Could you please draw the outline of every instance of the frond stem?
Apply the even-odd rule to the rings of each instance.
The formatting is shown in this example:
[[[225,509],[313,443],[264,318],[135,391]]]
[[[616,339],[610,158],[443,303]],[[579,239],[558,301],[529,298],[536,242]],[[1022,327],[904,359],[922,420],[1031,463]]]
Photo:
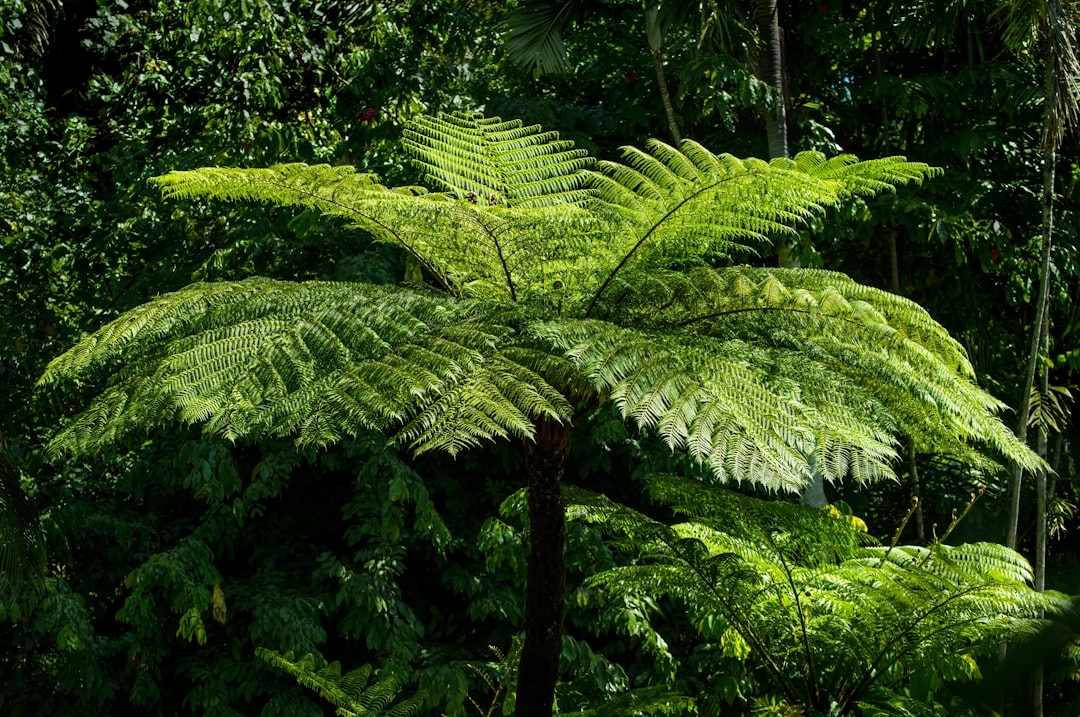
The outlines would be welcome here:
[[[820,689],[817,678],[815,661],[811,650],[806,621],[806,616],[802,606],[798,589],[795,584],[792,571],[785,557],[784,553],[770,532],[765,531],[764,536],[767,541],[774,549],[788,583],[794,602],[802,635],[803,649],[806,661],[806,674],[808,694],[816,707],[821,707],[818,703],[820,699]]]
[[[406,251],[413,256],[421,263],[446,291],[457,298],[461,298],[459,294],[441,273],[426,257],[421,254],[397,232],[388,225],[375,218],[361,212],[354,207],[331,197],[321,195],[314,191],[304,189],[267,179],[255,179],[258,181],[280,189],[284,189],[333,205],[349,213],[357,215],[366,219],[395,238]]]
[[[741,177],[750,177],[760,175],[762,172],[750,172],[746,174],[725,177],[705,187],[701,188],[684,198],[671,208],[657,221],[653,223],[650,227],[611,271],[597,290],[584,313],[583,318],[589,318],[595,306],[617,274],[621,271],[637,251],[663,223],[690,202],[709,191],[726,182]]]
[[[500,266],[504,272],[511,301],[515,303],[517,302],[516,290],[507,259],[504,254],[503,248],[496,233],[490,229],[484,221],[477,222],[490,239],[496,250]]]
[[[683,328],[699,321],[704,321],[732,314],[760,311],[782,311],[805,314],[809,315],[813,313],[810,310],[791,307],[763,306],[761,307],[745,307],[720,311],[687,319],[674,325],[678,328]],[[835,319],[849,323],[856,326],[863,326],[862,323],[856,320],[834,315],[826,314],[821,314],[827,318]]]

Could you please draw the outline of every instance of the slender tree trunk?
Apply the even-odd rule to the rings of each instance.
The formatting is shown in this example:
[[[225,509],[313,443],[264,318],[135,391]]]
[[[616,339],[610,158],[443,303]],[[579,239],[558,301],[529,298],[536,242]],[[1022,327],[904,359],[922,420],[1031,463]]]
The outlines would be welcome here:
[[[1040,592],[1045,591],[1047,546],[1047,507],[1048,503],[1047,476],[1044,472],[1036,475],[1036,511],[1035,544],[1033,586],[1035,590]],[[1043,664],[1041,661],[1034,671],[1032,677],[1033,700],[1032,705],[1032,717],[1043,717],[1043,685],[1044,681]],[[1043,458],[1047,458],[1048,433],[1046,425],[1040,424],[1037,428],[1036,452]],[[1040,332],[1042,354],[1048,353],[1049,329],[1048,310],[1044,314]],[[1041,373],[1039,390],[1041,396],[1045,401],[1048,391],[1048,372],[1045,365]]]
[[[681,144],[681,134],[674,111],[664,69],[663,52],[663,34],[659,17],[659,0],[650,0],[645,7],[646,25],[646,33],[652,56],[655,73],[670,134],[675,145]]]
[[[1057,81],[1052,50],[1048,50],[1045,60],[1045,99],[1044,115],[1045,131],[1043,153],[1042,224],[1042,237],[1039,285],[1025,380],[1021,393],[1016,434],[1020,441],[1026,443],[1030,413],[1030,399],[1041,347],[1041,330],[1048,310],[1050,274],[1050,256],[1053,226],[1053,197],[1056,157],[1055,142],[1049,130],[1053,122],[1057,101]],[[1009,484],[1010,506],[1006,536],[1006,545],[1014,550],[1017,546],[1020,502],[1022,487],[1022,469],[1017,465],[1013,465]]]
[[[783,56],[781,34],[778,21],[778,0],[757,0],[755,10],[755,18],[762,47],[758,63],[758,77],[773,89],[775,100],[774,111],[767,115],[766,126],[770,158],[788,157],[788,143],[786,113],[786,102],[783,77]]]
[[[654,67],[670,134],[676,146],[681,145],[681,134],[670,96],[663,64],[663,56],[660,48],[653,48],[652,53]]]
[[[525,635],[519,666],[515,717],[551,717],[556,683],[558,679],[562,639],[565,586],[564,552],[565,530],[565,506],[561,483],[565,460],[569,452],[569,425],[545,420],[537,425],[533,441],[525,441],[525,467],[528,483],[528,501],[530,549],[527,568]]]
[[[1050,271],[1050,256],[1053,228],[1053,198],[1056,164],[1058,79],[1053,43],[1047,41],[1044,56],[1044,117],[1043,140],[1042,235],[1039,285],[1026,373],[1018,414],[1017,437],[1023,443],[1027,442],[1031,395],[1043,342],[1043,328],[1048,325]],[[1009,511],[1006,536],[1006,546],[1015,549],[1018,543],[1019,519],[1023,473],[1021,467],[1013,464],[1009,484]],[[1032,709],[1041,717],[1042,711],[1042,674],[1040,669],[1033,676]],[[1045,477],[1037,478],[1036,490],[1038,503],[1036,521],[1045,527]],[[999,657],[1003,659],[1008,647],[1003,645]]]

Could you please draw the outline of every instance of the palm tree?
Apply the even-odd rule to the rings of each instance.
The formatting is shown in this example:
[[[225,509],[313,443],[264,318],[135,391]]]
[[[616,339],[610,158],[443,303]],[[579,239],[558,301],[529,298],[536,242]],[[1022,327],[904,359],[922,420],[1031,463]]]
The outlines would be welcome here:
[[[830,272],[733,266],[729,257],[780,235],[849,195],[878,193],[934,173],[927,166],[894,158],[866,161],[808,153],[769,162],[718,155],[688,140],[676,148],[654,140],[645,150],[626,148],[623,163],[596,162],[555,133],[496,118],[458,115],[419,118],[405,134],[404,147],[438,192],[418,187],[388,188],[352,168],[291,164],[262,169],[207,168],[158,178],[166,195],[277,203],[338,216],[409,253],[426,281],[398,286],[257,279],[196,285],[159,297],[102,327],[49,364],[40,382],[48,385],[101,366],[112,373],[107,388],[53,438],[51,451],[93,455],[133,432],[177,421],[202,424],[206,433],[231,439],[292,434],[300,445],[325,445],[365,431],[382,431],[416,452],[438,450],[453,454],[488,441],[513,438],[523,443],[530,532],[524,644],[518,672],[517,716],[550,715],[558,670],[564,598],[562,478],[575,422],[586,412],[611,403],[633,424],[706,465],[718,480],[743,480],[778,490],[799,491],[817,470],[827,479],[869,481],[891,476],[898,433],[977,465],[993,465],[986,449],[1038,471],[1043,465],[994,415],[1003,405],[978,388],[963,349],[916,304]]]

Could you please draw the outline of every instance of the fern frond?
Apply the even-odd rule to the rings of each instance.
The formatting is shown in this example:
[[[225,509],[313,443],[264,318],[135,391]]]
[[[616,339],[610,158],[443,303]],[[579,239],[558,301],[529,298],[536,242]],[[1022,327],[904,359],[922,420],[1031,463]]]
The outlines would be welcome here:
[[[316,667],[315,655],[309,654],[297,659],[290,653],[282,654],[263,648],[256,648],[256,656],[272,666],[295,678],[300,685],[311,690],[336,707],[336,714],[346,717],[412,717],[418,714],[423,702],[419,693],[411,695],[403,700],[398,699],[402,689],[401,683],[392,675],[373,679],[374,671],[370,665],[365,665],[342,674],[340,663],[335,661],[322,667]]]
[[[705,462],[719,479],[742,479],[785,490],[797,490],[810,479],[807,458],[815,449],[814,436],[823,429],[791,394],[776,390],[760,370],[747,361],[746,351],[754,347],[694,341],[692,336],[645,332],[596,321],[564,321],[532,326],[536,335],[564,351],[597,393],[608,395],[625,416],[644,428],[657,430],[672,448],[686,449],[692,457]],[[879,456],[890,456],[893,449],[888,445],[872,446]]]
[[[660,333],[680,329],[713,341],[744,342],[747,361],[765,355],[764,365],[812,409],[829,418],[824,423],[843,429],[820,435],[819,444],[830,445],[851,430],[853,445],[870,446],[857,436],[861,424],[872,436],[901,432],[915,439],[921,450],[948,452],[977,467],[994,467],[980,451],[983,445],[1035,472],[1047,467],[996,418],[1005,406],[974,384],[974,372],[962,347],[918,305],[898,296],[858,284],[835,271],[738,268],[723,269],[699,268],[686,273],[656,271],[627,273],[613,286],[604,317],[618,324],[644,325]],[[843,475],[847,453],[816,452],[817,461],[832,475]]]
[[[583,171],[594,163],[586,150],[575,148],[573,141],[560,139],[557,132],[545,131],[539,126],[524,126],[520,120],[505,121],[473,114],[457,113],[419,117],[406,128],[402,145],[415,163],[421,167],[431,182],[462,199],[472,192],[478,204],[506,205],[521,209],[580,203],[589,195],[584,187],[586,175]]]
[[[638,549],[637,564],[616,568],[590,578],[590,584],[623,596],[668,594],[684,603],[708,640],[736,630],[774,684],[790,703],[810,706],[826,695],[824,703],[871,709],[890,695],[903,694],[906,681],[918,670],[931,670],[943,680],[978,678],[976,656],[993,653],[999,641],[1029,635],[1038,629],[1043,611],[1065,610],[1071,602],[1062,595],[1036,592],[1026,584],[1031,570],[1020,556],[999,545],[864,547],[848,522],[805,507],[739,496],[687,479],[653,475],[647,483],[653,496],[688,519],[670,527],[608,500],[577,489],[568,493],[570,517],[592,521],[617,534],[631,534]]]
[[[365,430],[388,430],[412,421],[399,438],[420,448],[437,446],[451,450],[496,435],[531,436],[533,418],[565,419],[570,409],[562,395],[535,372],[499,352],[515,335],[514,329],[493,319],[498,307],[425,295],[408,289],[356,284],[315,282],[299,284],[259,279],[220,285],[201,285],[160,297],[135,314],[111,322],[50,364],[41,381],[48,383],[81,374],[123,354],[127,363],[90,407],[63,428],[51,444],[53,450],[90,452],[136,429],[172,420],[204,424],[204,432],[232,439],[251,434],[296,435],[300,444],[322,445]]]
[[[897,186],[909,184],[920,185],[926,179],[941,175],[944,170],[919,162],[912,162],[903,157],[895,156],[860,161],[856,156],[843,154],[826,159],[822,153],[813,151],[799,152],[793,159],[775,158],[770,163],[794,168],[816,178],[839,183],[838,191],[841,196],[871,196],[885,192],[893,192]]]
[[[862,162],[846,155],[826,161],[822,155],[804,152],[793,160],[778,159],[768,163],[754,159],[741,160],[729,155],[717,155],[693,141],[683,141],[678,149],[653,139],[644,150],[624,148],[623,163],[600,162],[590,184],[614,221],[622,222],[609,249],[613,266],[602,280],[587,315],[618,273],[636,265],[664,267],[690,260],[713,259],[790,233],[800,224],[851,194],[869,195],[892,190],[899,184],[918,182],[937,171],[924,164],[892,158]]]
[[[637,330],[598,321],[562,321],[534,325],[531,331],[560,349],[599,393],[613,400],[623,415],[641,427],[654,430],[674,449],[682,449],[709,466],[720,480],[748,480],[776,489],[798,491],[810,478],[810,456],[833,479],[852,473],[860,481],[891,475],[894,443],[872,397],[862,403],[846,399],[843,391],[856,387],[834,372],[815,368],[812,362],[793,359],[777,364],[779,353],[740,341],[700,341],[692,335]],[[784,373],[775,371],[784,364]]]
[[[517,301],[548,291],[556,279],[566,280],[564,265],[588,254],[588,238],[596,232],[595,221],[580,205],[585,196],[583,168],[592,160],[553,133],[494,118],[470,119],[459,115],[417,120],[405,142],[420,163],[430,165],[431,179],[449,189],[451,194],[430,194],[418,187],[385,188],[373,175],[358,173],[353,168],[288,164],[262,169],[207,168],[170,173],[156,179],[165,196],[263,202],[317,210],[329,216],[342,217],[380,241],[395,244],[412,254],[441,287],[459,296]]]

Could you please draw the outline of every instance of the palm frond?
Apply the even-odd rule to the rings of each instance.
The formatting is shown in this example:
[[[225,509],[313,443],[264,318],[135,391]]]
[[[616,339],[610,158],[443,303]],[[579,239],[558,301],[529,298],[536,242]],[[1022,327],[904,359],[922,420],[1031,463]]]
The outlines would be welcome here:
[[[569,69],[569,63],[563,41],[562,33],[577,13],[578,0],[526,0],[509,13],[505,21],[511,32],[507,44],[508,55],[513,62],[538,76],[545,73],[560,72]]]

